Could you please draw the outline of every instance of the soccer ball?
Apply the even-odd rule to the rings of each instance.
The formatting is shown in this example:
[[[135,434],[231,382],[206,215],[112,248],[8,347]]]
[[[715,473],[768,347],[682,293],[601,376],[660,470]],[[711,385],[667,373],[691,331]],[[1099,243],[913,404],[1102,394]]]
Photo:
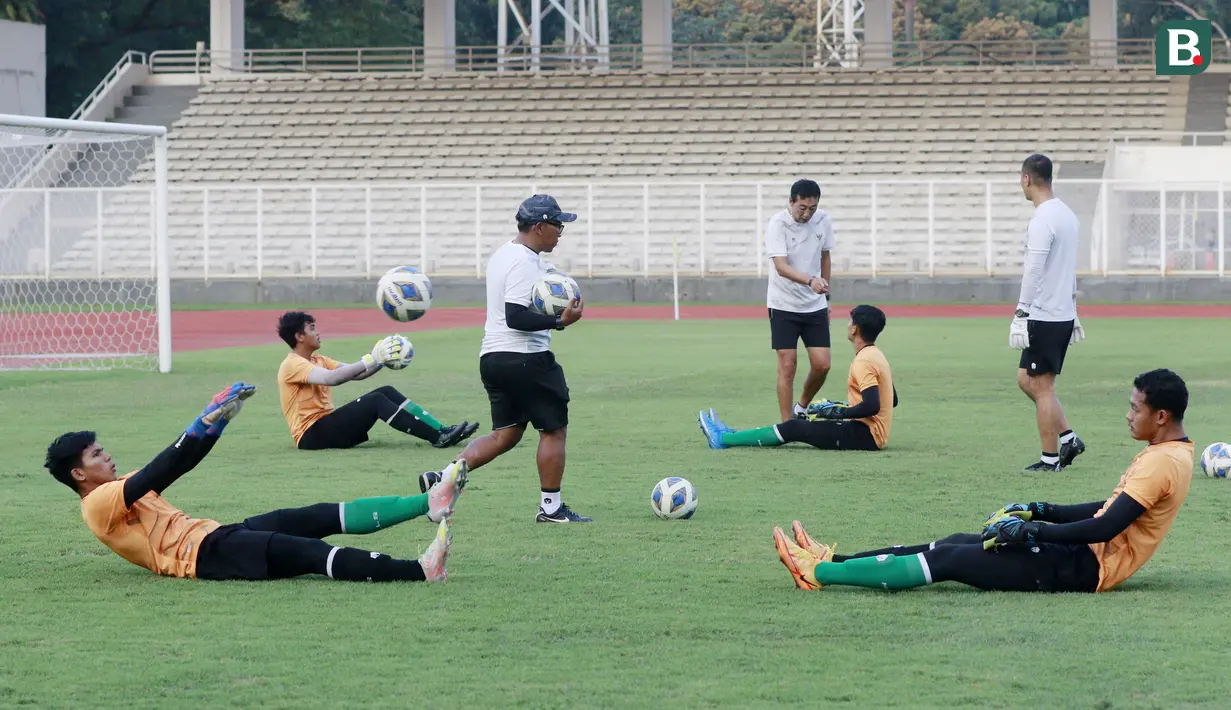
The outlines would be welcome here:
[[[1231,446],[1226,443],[1219,442],[1209,445],[1204,451],[1201,458],[1201,467],[1206,476],[1217,478],[1227,478],[1231,470]]]
[[[531,308],[539,313],[554,317],[560,315],[580,294],[579,286],[572,278],[565,274],[557,272],[549,272],[533,286],[531,296]]]
[[[387,271],[379,281],[376,296],[377,305],[391,318],[400,322],[410,322],[422,317],[430,309],[433,295],[432,285],[427,275],[410,266],[400,266]]]
[[[672,476],[661,480],[654,488],[651,495],[651,505],[656,516],[661,519],[689,519],[694,513],[698,504],[698,497],[696,489],[687,479]]]
[[[404,336],[397,334],[389,337],[400,340],[402,344],[401,356],[395,361],[385,364],[385,368],[393,370],[400,370],[405,368],[412,362],[414,355],[414,349],[410,340]]]

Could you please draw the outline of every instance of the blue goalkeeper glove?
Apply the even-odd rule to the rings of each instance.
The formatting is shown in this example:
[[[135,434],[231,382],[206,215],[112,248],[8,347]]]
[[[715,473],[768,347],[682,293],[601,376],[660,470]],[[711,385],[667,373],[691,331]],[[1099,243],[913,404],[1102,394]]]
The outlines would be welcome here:
[[[221,435],[227,424],[239,414],[245,400],[255,394],[256,386],[237,382],[214,396],[201,414],[189,426],[185,432],[189,437],[199,438],[207,435],[216,437]]]
[[[982,534],[985,550],[990,550],[1001,545],[1014,544],[1021,544],[1032,545],[1037,543],[1038,532],[1044,523],[1026,521],[1018,517],[1009,516],[1001,519],[985,527]]]

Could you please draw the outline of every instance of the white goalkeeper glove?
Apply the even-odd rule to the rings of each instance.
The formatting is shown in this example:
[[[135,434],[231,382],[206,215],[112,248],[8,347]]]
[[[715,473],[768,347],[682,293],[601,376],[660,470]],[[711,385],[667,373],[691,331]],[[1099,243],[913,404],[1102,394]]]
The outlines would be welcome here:
[[[1070,341],[1070,345],[1078,343],[1085,339],[1086,335],[1078,317],[1075,316],[1073,329]]]
[[[1029,337],[1027,320],[1028,314],[1019,309],[1015,315],[1011,322],[1009,336],[1009,347],[1018,350],[1023,350],[1029,348]]]
[[[370,355],[364,355],[365,366],[370,358],[377,365],[387,365],[398,360],[401,355],[403,344],[402,340],[396,336],[387,336],[376,343],[372,350]]]

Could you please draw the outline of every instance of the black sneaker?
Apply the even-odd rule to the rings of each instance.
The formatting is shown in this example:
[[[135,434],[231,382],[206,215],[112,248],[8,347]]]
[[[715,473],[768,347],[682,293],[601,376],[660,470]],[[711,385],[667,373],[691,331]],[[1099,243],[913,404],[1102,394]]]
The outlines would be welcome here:
[[[461,423],[442,429],[436,441],[431,444],[436,448],[448,448],[468,438],[474,434],[479,427],[479,423],[471,423],[466,420]]]
[[[554,513],[549,515],[540,508],[536,520],[537,523],[584,523],[593,522],[593,518],[581,516],[574,512],[565,504],[561,504],[560,508]]]
[[[1075,436],[1067,443],[1061,444],[1059,453],[1060,461],[1060,467],[1064,468],[1072,464],[1077,456],[1081,454],[1086,450],[1086,446],[1080,438]]]
[[[1051,464],[1039,460],[1031,465],[1024,468],[1023,471],[1059,471],[1061,467],[1059,463]]]
[[[441,481],[441,472],[430,471],[420,474],[419,479],[419,485],[422,493],[426,493],[434,486]]]

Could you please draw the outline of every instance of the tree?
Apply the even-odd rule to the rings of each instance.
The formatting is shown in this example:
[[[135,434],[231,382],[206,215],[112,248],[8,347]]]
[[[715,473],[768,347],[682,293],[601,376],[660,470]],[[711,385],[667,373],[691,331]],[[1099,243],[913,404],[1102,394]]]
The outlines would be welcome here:
[[[1029,40],[1038,36],[1039,28],[1032,23],[1001,13],[993,18],[984,18],[968,25],[963,29],[960,38],[966,41],[992,41]]]

